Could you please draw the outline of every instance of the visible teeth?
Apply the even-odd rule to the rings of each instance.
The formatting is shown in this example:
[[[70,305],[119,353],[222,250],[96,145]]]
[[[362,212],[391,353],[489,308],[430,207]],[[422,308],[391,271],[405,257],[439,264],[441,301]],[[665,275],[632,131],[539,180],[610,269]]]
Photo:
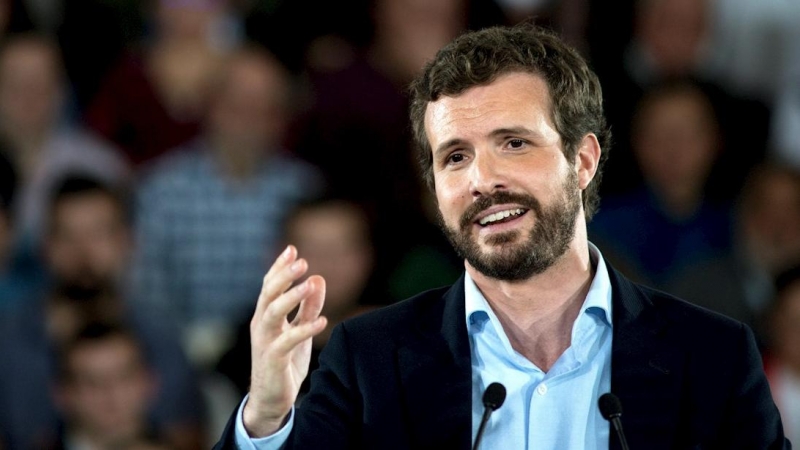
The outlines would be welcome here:
[[[518,209],[508,210],[502,211],[488,215],[479,221],[480,225],[486,225],[490,223],[494,222],[513,216],[521,215],[525,211],[519,208]]]

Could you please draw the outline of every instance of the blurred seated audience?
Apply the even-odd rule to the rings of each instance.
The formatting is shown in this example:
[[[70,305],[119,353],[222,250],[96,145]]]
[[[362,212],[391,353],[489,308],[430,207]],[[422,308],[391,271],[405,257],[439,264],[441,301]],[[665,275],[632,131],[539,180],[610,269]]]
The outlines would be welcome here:
[[[767,336],[767,329],[763,320],[774,293],[773,279],[800,259],[800,171],[780,164],[765,163],[752,170],[736,208],[736,221],[732,248],[728,252],[690,266],[676,276],[667,287],[668,291],[696,304],[727,315],[750,325],[756,333],[760,346],[764,347]]]
[[[62,424],[60,434],[52,447],[53,450],[88,450],[129,449],[136,446],[170,448],[149,416],[152,404],[157,397],[159,390],[158,376],[145,357],[144,347],[133,331],[119,325],[98,322],[88,324],[58,351],[58,369],[53,391]]]
[[[640,104],[634,120],[632,147],[645,182],[633,193],[602,198],[598,213],[588,225],[591,239],[603,248],[610,261],[633,277],[659,288],[664,288],[673,275],[693,263],[703,260],[729,248],[732,220],[728,204],[717,204],[707,199],[706,192],[709,173],[721,150],[719,125],[710,102],[701,89],[687,80],[668,81],[648,92]]]
[[[280,225],[289,209],[300,200],[316,195],[325,186],[325,180],[316,168],[294,156],[282,146],[284,130],[290,116],[292,82],[279,62],[261,47],[254,45],[239,50],[229,58],[224,75],[216,87],[202,135],[185,146],[173,150],[159,158],[149,170],[142,173],[137,194],[137,249],[134,286],[136,300],[151,311],[159,311],[180,324],[188,354],[197,367],[216,360],[233,335],[236,321],[254,305],[253,289],[261,284],[264,273],[264,262],[276,252],[280,237]]]
[[[189,141],[199,133],[208,102],[220,70],[225,66],[227,57],[238,45],[240,38],[231,2],[224,0],[156,0],[150,3],[149,28],[139,45],[129,49],[110,70],[86,108],[85,120],[92,129],[121,147],[132,163],[137,167],[170,149]]]
[[[776,297],[770,307],[770,342],[765,357],[765,369],[773,396],[780,412],[786,436],[793,442],[800,442],[800,265],[795,265],[778,275],[775,282]]]
[[[606,113],[616,139],[601,193],[614,194],[632,192],[646,175],[639,170],[633,144],[629,139],[636,131],[632,129],[637,107],[642,97],[655,86],[674,78],[692,78],[701,87],[716,111],[720,137],[725,146],[718,156],[710,176],[715,178],[710,191],[714,196],[728,200],[734,199],[749,169],[765,157],[770,116],[769,105],[760,100],[738,95],[725,89],[721,81],[710,73],[717,4],[715,0],[635,0],[634,5],[634,24],[631,37],[620,60],[610,64],[600,61],[599,74],[606,99]]]
[[[317,357],[326,343],[334,326],[346,319],[380,305],[392,303],[389,299],[375,297],[386,293],[381,280],[375,277],[375,249],[372,237],[373,229],[366,211],[358,204],[346,199],[327,196],[301,203],[291,210],[283,225],[282,231],[283,243],[295,245],[299,255],[307,261],[309,269],[308,273],[321,275],[326,281],[326,295],[322,314],[329,319],[325,330],[313,339],[310,366],[312,372],[317,366]],[[250,332],[249,325],[251,314],[243,316],[235,344],[223,356],[217,365],[217,370],[230,378],[243,395],[248,391],[250,375]],[[308,391],[309,380],[308,376],[301,387],[301,395]],[[254,309],[258,291],[254,285],[252,305]]]
[[[15,252],[33,252],[41,239],[46,204],[54,183],[65,173],[81,171],[109,182],[126,182],[130,167],[116,148],[69,119],[66,112],[69,89],[65,80],[58,46],[47,37],[34,34],[22,34],[8,37],[0,48],[0,140],[17,174],[18,186],[14,213],[16,237]]]
[[[92,179],[68,176],[55,190],[50,204],[43,252],[50,278],[46,292],[42,297],[28,299],[22,308],[2,318],[0,329],[0,428],[6,435],[8,448],[39,448],[56,437],[58,423],[55,405],[48,393],[57,367],[55,356],[60,348],[72,339],[85,324],[94,320],[119,321],[129,326],[143,343],[147,360],[157,374],[161,389],[151,412],[155,422],[177,449],[196,449],[204,446],[204,406],[194,371],[183,352],[176,328],[162,317],[138,308],[126,298],[123,286],[132,244],[128,203],[122,193]]]

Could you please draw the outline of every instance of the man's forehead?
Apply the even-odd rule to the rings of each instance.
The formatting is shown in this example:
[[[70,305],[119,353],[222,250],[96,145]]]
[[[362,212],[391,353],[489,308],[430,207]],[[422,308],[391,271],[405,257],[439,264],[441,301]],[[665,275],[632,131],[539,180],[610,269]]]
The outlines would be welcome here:
[[[433,131],[446,132],[455,121],[468,121],[475,124],[485,120],[497,119],[512,111],[516,113],[522,111],[535,113],[531,116],[546,116],[546,120],[550,122],[550,96],[548,86],[541,76],[525,72],[512,72],[498,77],[490,83],[473,86],[455,95],[444,95],[426,105],[424,120],[425,129],[429,139]],[[512,124],[518,127],[523,123]]]
[[[549,105],[550,99],[549,88],[544,78],[538,74],[521,71],[513,71],[498,76],[488,83],[478,84],[469,87],[454,94],[449,95],[445,94],[440,95],[435,101],[429,101],[426,105],[426,117],[430,114],[433,106],[440,105],[449,105],[463,102],[463,99],[468,98],[477,104],[482,100],[504,94],[512,94],[514,99],[518,99],[517,94],[523,94],[528,93],[534,95],[540,100],[546,100]]]

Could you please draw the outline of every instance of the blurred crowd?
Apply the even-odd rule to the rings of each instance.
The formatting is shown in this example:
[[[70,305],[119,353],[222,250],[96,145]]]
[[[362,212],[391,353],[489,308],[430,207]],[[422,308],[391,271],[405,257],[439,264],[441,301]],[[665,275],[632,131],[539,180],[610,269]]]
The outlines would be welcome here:
[[[261,0],[0,0],[0,449],[209,449],[249,385],[249,320],[269,264],[288,243],[295,244],[313,272],[326,277],[328,330],[314,340],[315,353],[323,347],[332,326],[351,316],[454,281],[463,268],[438,228],[435,201],[417,172],[407,116],[406,85],[437,50],[463,30],[532,21],[555,30],[582,52],[601,79],[614,140],[601,187],[601,206],[588,232],[610,263],[630,277],[746,323],[754,329],[789,437],[800,443],[800,27],[800,3],[774,0],[361,0],[348,2]]]

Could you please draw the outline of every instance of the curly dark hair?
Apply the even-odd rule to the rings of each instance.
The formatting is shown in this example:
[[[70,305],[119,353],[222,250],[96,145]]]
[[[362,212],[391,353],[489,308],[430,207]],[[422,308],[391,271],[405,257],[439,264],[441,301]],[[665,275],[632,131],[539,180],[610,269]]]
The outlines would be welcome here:
[[[603,99],[599,80],[580,54],[561,40],[554,32],[526,22],[512,27],[496,26],[465,33],[440,50],[432,61],[427,63],[422,74],[410,84],[410,118],[422,176],[430,188],[434,187],[432,168],[432,151],[424,129],[424,119],[427,105],[443,96],[457,96],[472,87],[490,84],[500,76],[514,72],[530,73],[542,77],[547,84],[552,101],[551,118],[563,144],[562,150],[569,161],[574,161],[580,141],[589,133],[595,134],[602,150],[596,175],[584,191],[582,199],[587,221],[592,217],[599,203],[598,189],[611,138],[603,111]]]

